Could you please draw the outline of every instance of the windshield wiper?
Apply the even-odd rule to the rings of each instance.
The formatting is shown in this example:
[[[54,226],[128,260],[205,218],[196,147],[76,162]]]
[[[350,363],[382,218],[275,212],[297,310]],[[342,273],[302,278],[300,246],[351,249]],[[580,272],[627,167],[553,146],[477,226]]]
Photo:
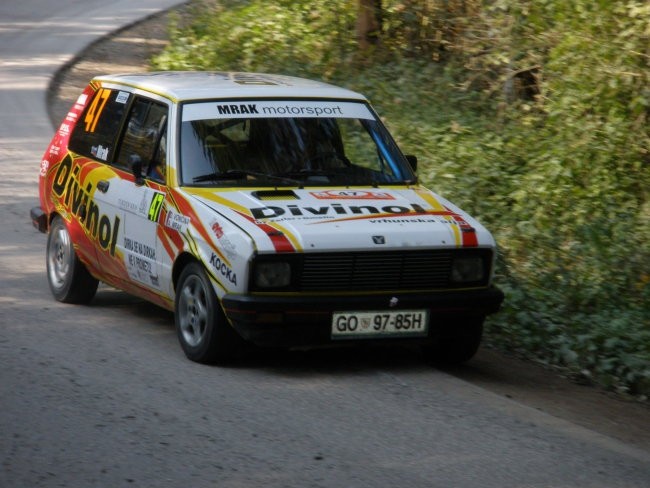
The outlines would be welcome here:
[[[277,176],[283,176],[296,177],[307,178],[311,176],[325,176],[327,177],[335,175],[336,173],[332,171],[328,171],[312,169],[301,169],[299,170],[286,172],[277,174]]]
[[[332,170],[302,169],[300,170],[290,171],[274,174],[279,177],[288,177],[292,179],[300,179],[303,183],[315,184],[332,183],[333,180],[337,180],[348,176],[343,172]]]
[[[192,182],[196,183],[208,181],[231,180],[235,179],[238,180],[247,178],[249,176],[260,179],[264,179],[265,178],[278,180],[291,183],[299,186],[303,183],[301,181],[292,178],[279,175],[262,173],[254,171],[238,169],[233,169],[221,172],[214,172],[194,177]]]

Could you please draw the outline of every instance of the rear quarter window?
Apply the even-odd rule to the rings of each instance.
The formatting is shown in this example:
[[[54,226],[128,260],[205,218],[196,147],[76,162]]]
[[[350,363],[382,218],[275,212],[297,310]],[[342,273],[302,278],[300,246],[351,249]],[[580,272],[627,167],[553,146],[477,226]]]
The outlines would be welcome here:
[[[88,157],[108,162],[112,158],[120,126],[127,104],[131,95],[124,91],[100,88],[93,96],[76,125],[69,142],[69,149],[78,154]]]

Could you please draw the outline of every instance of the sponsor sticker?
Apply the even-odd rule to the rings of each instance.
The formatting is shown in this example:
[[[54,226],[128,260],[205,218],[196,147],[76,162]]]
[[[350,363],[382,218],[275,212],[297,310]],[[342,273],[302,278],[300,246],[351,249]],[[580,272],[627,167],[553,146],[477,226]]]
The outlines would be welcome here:
[[[234,245],[226,235],[224,230],[220,223],[216,220],[213,220],[210,224],[210,228],[219,241],[220,246],[222,250],[228,258],[232,260],[236,259],[238,255],[236,249]]]
[[[386,192],[359,190],[327,190],[329,191],[310,192],[311,195],[318,199],[326,200],[330,199],[334,199],[338,200],[342,199],[359,200],[394,200],[395,198],[390,194]]]
[[[126,103],[129,97],[129,93],[124,91],[120,91],[116,97],[115,101],[118,103],[122,104]]]
[[[132,195],[141,200],[138,202],[124,198],[118,198],[117,204],[121,209],[152,221],[157,222],[160,216],[165,197],[164,193],[154,191],[148,188],[143,188],[142,191],[141,196]]]
[[[78,218],[90,238],[98,242],[101,249],[115,256],[115,249],[120,227],[120,217],[111,213],[104,213],[97,202],[92,198],[93,192],[93,186],[89,183],[85,188],[81,185],[79,175],[81,170],[81,166],[73,164],[71,156],[66,156],[58,166],[54,177],[52,189],[59,202],[57,207],[63,215],[73,215]]]
[[[206,102],[186,104],[183,109],[182,122],[220,118],[315,118],[347,118],[373,120],[373,115],[365,104],[360,102],[324,101],[305,101],[290,100],[286,101],[232,101],[220,103]]]
[[[147,215],[148,219],[154,222],[158,221],[161,211],[165,195],[162,193],[158,193],[156,192],[153,197],[151,201]]]
[[[159,289],[159,277],[155,272],[155,262],[152,261],[142,256],[128,252],[125,257],[126,261],[126,266],[130,277],[134,280],[149,286]]]
[[[82,93],[78,98],[75,103],[77,104],[75,105],[83,106],[85,105],[88,98],[88,95],[84,93]]]
[[[273,219],[287,215],[305,217],[310,217],[314,216],[323,217],[356,216],[363,215],[386,214],[396,214],[403,215],[413,213],[425,213],[426,211],[421,205],[414,203],[408,203],[409,206],[397,205],[393,205],[377,206],[365,204],[353,205],[345,205],[338,203],[328,203],[321,206],[301,206],[292,204],[285,207],[271,206],[253,208],[249,209],[254,220]]]
[[[165,221],[165,226],[172,229],[182,233],[186,232],[190,223],[190,218],[182,214],[176,212],[170,209],[167,213]]]
[[[97,145],[99,146],[92,146],[91,149],[91,154],[99,159],[101,159],[105,161],[108,159],[109,150],[108,148],[101,145]]]
[[[211,253],[210,261],[210,265],[225,279],[232,284],[236,286],[237,284],[237,276],[236,274],[220,257],[213,253]]]
[[[217,238],[220,239],[223,237],[224,233],[223,229],[218,221],[214,221],[211,225],[211,228]]]
[[[122,198],[118,198],[118,206],[122,209],[130,212],[136,214],[138,213],[138,206],[136,203],[126,200]]]
[[[133,252],[150,259],[156,261],[156,249],[153,247],[128,237],[124,237],[124,248],[129,251]]]

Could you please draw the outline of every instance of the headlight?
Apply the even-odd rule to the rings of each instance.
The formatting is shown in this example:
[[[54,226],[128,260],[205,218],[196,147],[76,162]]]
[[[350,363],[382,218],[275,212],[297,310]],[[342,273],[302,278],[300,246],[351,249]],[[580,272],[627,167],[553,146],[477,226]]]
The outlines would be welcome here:
[[[291,268],[288,262],[270,262],[258,262],[255,268],[254,281],[256,287],[263,288],[281,288],[289,286],[291,283]]]
[[[475,256],[473,257],[458,257],[453,261],[451,273],[451,281],[456,283],[477,282],[484,279],[484,262],[482,257]]]

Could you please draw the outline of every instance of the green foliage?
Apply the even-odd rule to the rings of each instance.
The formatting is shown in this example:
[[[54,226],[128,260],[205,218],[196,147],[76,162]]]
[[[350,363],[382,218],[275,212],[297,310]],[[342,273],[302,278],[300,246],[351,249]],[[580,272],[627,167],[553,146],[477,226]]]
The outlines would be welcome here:
[[[398,56],[438,61],[448,58],[449,54],[463,37],[464,33],[471,24],[476,21],[481,9],[481,2],[477,0],[403,0],[401,1],[384,1],[382,17],[382,49]]]
[[[354,5],[344,0],[280,0],[273,2],[255,0],[248,2],[231,2],[228,9],[220,3],[211,2],[204,5],[201,15],[195,16],[196,21],[183,29],[171,28],[171,46],[153,60],[153,67],[160,69],[180,69],[260,71],[264,72],[277,70],[280,66],[290,68],[290,74],[305,76],[331,76],[333,72],[345,68],[345,63],[354,53],[354,39],[348,35],[354,25],[355,13]]]
[[[372,52],[356,52],[355,2],[315,0],[267,2],[254,0],[208,4],[187,28],[172,30],[172,45],[153,62],[161,69],[230,69],[277,72],[327,79],[364,93],[371,99],[406,153],[419,155],[421,181],[479,218],[494,234],[501,248],[497,279],[507,295],[504,311],[490,320],[488,337],[501,347],[564,366],[603,385],[639,395],[650,395],[650,59],[650,4],[641,0],[614,2],[602,0],[497,0],[489,1],[385,0],[381,44]]]
[[[505,227],[497,225],[495,230],[507,263],[508,308],[492,328],[509,344],[596,378],[600,382],[647,395],[650,375],[650,203],[648,198],[650,185],[650,88],[650,5],[645,2],[543,1],[503,1],[495,2],[483,11],[482,26],[490,28],[491,36],[467,39],[450,70],[457,69],[460,61],[472,71],[463,88],[475,87],[499,101],[503,124],[499,133],[506,141],[514,141],[512,163],[520,167],[510,204],[501,210],[509,213]],[[519,95],[513,80],[534,67],[539,94],[529,100],[512,102]]]

